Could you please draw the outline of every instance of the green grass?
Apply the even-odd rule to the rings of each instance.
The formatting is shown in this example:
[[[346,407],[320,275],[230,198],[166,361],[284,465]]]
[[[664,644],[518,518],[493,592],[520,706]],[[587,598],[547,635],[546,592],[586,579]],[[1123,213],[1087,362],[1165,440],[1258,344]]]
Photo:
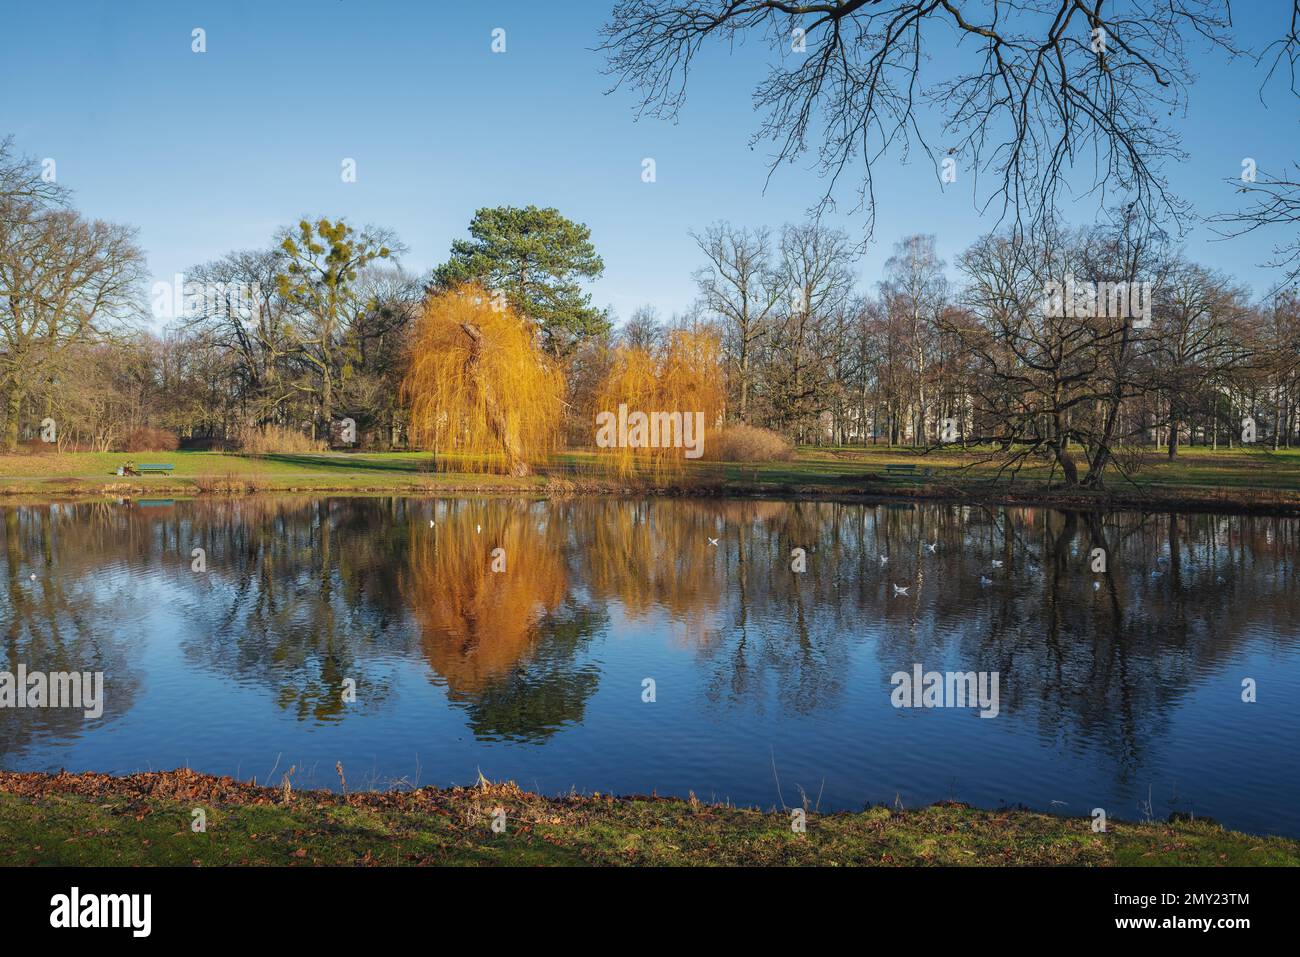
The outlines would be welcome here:
[[[878,807],[858,813],[808,814],[805,834],[792,831],[789,811],[762,811],[668,799],[592,796],[546,799],[503,784],[464,789],[340,795],[317,791],[290,794],[184,771],[114,778],[102,775],[0,775],[0,865],[576,865],[977,865],[1277,865],[1300,866],[1300,842],[1233,833],[1209,822],[1166,824],[1110,821],[1107,833],[1093,833],[1090,819],[1064,818],[1021,810],[982,811],[951,803],[903,811]],[[190,823],[196,806],[206,812],[206,831],[195,834]],[[505,833],[493,833],[491,822],[497,809],[505,811]]]
[[[1184,447],[1171,463],[1164,452],[1152,450],[1144,454],[1134,481],[1141,487],[1251,488],[1300,491],[1300,449],[1281,449],[1275,452],[1263,447],[1212,450],[1201,447]],[[862,471],[881,470],[888,464],[914,464],[935,469],[938,477],[956,481],[992,480],[997,470],[997,463],[983,462],[978,455],[954,450],[921,454],[898,448],[801,448],[795,462],[783,464],[797,475],[821,475],[832,482]],[[1023,469],[1014,481],[1032,485],[1062,478],[1044,463]],[[1126,480],[1111,473],[1106,482],[1117,490],[1128,486]],[[901,482],[913,481],[902,477]]]
[[[390,491],[485,490],[552,492],[637,485],[610,473],[595,452],[577,451],[557,455],[533,475],[519,480],[477,468],[467,460],[414,452],[246,454],[178,451],[166,453],[64,453],[0,455],[0,491],[11,494],[193,494],[209,491],[303,490],[338,491]],[[679,488],[757,493],[799,490],[830,494],[887,492],[970,495],[1042,493],[1061,477],[1043,464],[1022,470],[1012,483],[1007,475],[993,485],[997,467],[973,454],[951,449],[923,454],[905,448],[801,448],[792,461],[748,464],[691,462],[669,483]],[[1185,496],[1225,504],[1270,501],[1288,505],[1300,504],[1300,449],[1273,451],[1262,447],[1213,450],[1186,447],[1173,463],[1157,450],[1146,454],[1134,484],[1112,475],[1105,494],[1071,492],[1075,499],[1120,500]],[[118,477],[114,472],[125,462],[175,464],[172,476]],[[917,464],[917,475],[889,474],[886,465]],[[931,477],[920,476],[919,469],[932,469]]]
[[[521,482],[491,472],[459,471],[436,471],[432,455],[418,452],[361,453],[289,453],[254,455],[216,452],[175,451],[136,453],[65,453],[0,455],[0,488],[12,493],[43,491],[111,492],[154,489],[192,493],[226,486],[259,489],[362,489],[375,488],[399,490],[451,484],[518,487]],[[176,466],[172,475],[116,476],[117,468],[129,461],[138,464],[166,463]],[[540,486],[541,477],[525,481]]]

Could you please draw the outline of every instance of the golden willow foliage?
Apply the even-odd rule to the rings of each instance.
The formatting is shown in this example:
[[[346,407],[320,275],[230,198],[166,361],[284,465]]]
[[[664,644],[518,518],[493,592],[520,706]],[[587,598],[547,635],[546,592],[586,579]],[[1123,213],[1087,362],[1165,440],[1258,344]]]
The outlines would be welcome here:
[[[411,442],[431,448],[439,454],[461,454],[470,468],[503,462],[509,475],[527,475],[530,465],[542,460],[556,446],[563,407],[564,377],[540,348],[534,328],[503,302],[494,303],[480,285],[466,284],[428,298],[413,333],[410,366],[402,386],[402,397],[409,404]]]
[[[596,393],[597,414],[608,413],[617,420],[623,405],[630,419],[636,412],[646,415],[680,413],[680,418],[660,419],[657,426],[652,420],[646,432],[652,444],[638,447],[620,442],[600,451],[611,459],[620,475],[640,474],[660,478],[679,473],[687,459],[687,449],[682,446],[683,431],[692,428],[686,417],[691,416],[704,427],[694,438],[703,443],[701,453],[707,455],[709,437],[716,437],[724,410],[725,392],[719,336],[711,331],[672,330],[664,347],[656,355],[640,347],[621,346],[616,349],[608,372]]]

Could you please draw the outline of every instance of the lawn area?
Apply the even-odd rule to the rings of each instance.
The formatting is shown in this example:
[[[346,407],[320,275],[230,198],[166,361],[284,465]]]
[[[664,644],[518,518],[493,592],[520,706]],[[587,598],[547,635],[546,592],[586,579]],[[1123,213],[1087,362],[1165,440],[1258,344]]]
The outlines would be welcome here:
[[[1281,449],[1276,452],[1262,447],[1213,450],[1201,447],[1184,447],[1171,463],[1164,452],[1151,450],[1143,455],[1141,467],[1132,480],[1139,486],[1216,487],[1247,487],[1300,490],[1300,449]],[[930,467],[946,479],[970,481],[988,481],[996,476],[997,463],[985,461],[981,455],[951,449],[921,454],[904,448],[868,447],[813,448],[802,447],[793,463],[772,463],[773,479],[779,474],[782,466],[792,474],[821,475],[831,478],[882,469],[888,465],[915,464],[920,468]],[[1062,480],[1058,471],[1054,478],[1049,467],[1041,464],[1022,469],[1015,482],[1031,484]],[[1121,487],[1128,483],[1113,473],[1106,479],[1109,485]]]
[[[482,469],[469,460],[418,452],[240,454],[215,452],[178,451],[165,453],[61,453],[0,455],[0,492],[11,494],[186,494],[272,490],[383,491],[491,490],[548,492],[630,487],[639,483],[612,475],[601,455],[587,450],[559,453],[533,475],[519,480]],[[790,492],[937,495],[1034,494],[1061,480],[1044,465],[1023,469],[1017,477],[997,476],[997,464],[957,449],[923,453],[900,447],[804,447],[790,461],[746,464],[693,461],[666,483],[676,489],[757,494]],[[1147,453],[1133,483],[1113,474],[1108,479],[1106,496],[1074,492],[1072,500],[1125,501],[1147,497],[1171,499],[1184,495],[1222,504],[1258,503],[1265,492],[1269,501],[1286,505],[1300,504],[1300,449],[1274,451],[1264,448],[1210,450],[1186,447],[1172,463],[1158,451]],[[116,476],[117,467],[127,462],[174,464],[173,475]],[[915,466],[914,472],[891,471],[890,466]]]
[[[341,795],[323,791],[289,792],[180,770],[123,777],[0,773],[0,865],[646,865],[1084,865],[1300,865],[1300,841],[1228,832],[1212,822],[1132,823],[1110,820],[1106,833],[1093,833],[1090,819],[1065,818],[1021,810],[977,810],[953,803],[908,810],[879,807],[855,813],[807,814],[805,833],[794,832],[789,810],[757,810],[672,799],[577,796],[549,799],[505,785]],[[204,811],[206,830],[194,832],[191,822],[198,807]],[[493,832],[492,820],[503,811],[504,832]]]
[[[134,453],[64,453],[0,455],[0,487],[11,493],[42,491],[92,491],[110,494],[117,489],[127,492],[154,489],[186,493],[218,490],[386,488],[400,490],[469,482],[475,485],[518,487],[520,480],[464,468],[459,471],[435,471],[435,457],[424,452],[243,454],[219,452],[177,451]],[[176,467],[172,475],[116,476],[117,469],[128,462],[139,464],[169,464]],[[539,476],[525,483],[539,485],[543,481]],[[444,457],[442,468],[454,468],[455,460],[449,466]]]

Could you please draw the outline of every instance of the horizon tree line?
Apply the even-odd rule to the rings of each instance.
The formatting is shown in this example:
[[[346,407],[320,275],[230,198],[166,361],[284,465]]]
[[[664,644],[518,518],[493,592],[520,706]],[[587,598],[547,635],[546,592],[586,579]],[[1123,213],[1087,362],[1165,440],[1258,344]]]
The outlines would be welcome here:
[[[5,139],[0,148],[0,404],[5,448],[12,450],[47,417],[58,421],[60,448],[115,449],[141,430],[167,430],[192,447],[233,448],[268,427],[330,445],[342,416],[355,421],[359,448],[404,448],[439,431],[436,421],[412,429],[411,409],[420,397],[401,389],[421,341],[417,320],[431,297],[475,282],[528,325],[528,335],[563,382],[561,431],[569,446],[591,447],[596,404],[609,399],[608,380],[635,350],[647,367],[668,368],[673,342],[715,340],[723,422],[759,426],[808,445],[906,445],[921,449],[954,442],[994,457],[1010,472],[1043,458],[1056,464],[1066,484],[1099,485],[1108,471],[1131,471],[1141,448],[1157,447],[1173,458],[1184,445],[1234,446],[1249,416],[1263,445],[1289,448],[1300,436],[1300,312],[1295,294],[1282,291],[1255,303],[1233,278],[1190,259],[1133,204],[1088,228],[1042,227],[1030,238],[1012,226],[979,238],[958,256],[950,274],[930,234],[900,238],[872,287],[859,286],[854,268],[860,250],[844,232],[815,221],[776,228],[715,223],[690,234],[702,260],[693,276],[699,297],[687,312],[662,321],[652,304],[639,308],[616,330],[612,311],[595,308],[581,284],[604,271],[588,228],[546,208],[480,209],[444,264],[420,277],[402,269],[403,242],[389,229],[320,217],[284,227],[263,249],[235,251],[191,269],[186,277],[208,292],[159,333],[145,329],[144,256],[131,227],[88,220]],[[1157,291],[1148,327],[1138,331],[1127,316],[1047,314],[1044,291],[1067,274],[1111,284],[1150,282]]]

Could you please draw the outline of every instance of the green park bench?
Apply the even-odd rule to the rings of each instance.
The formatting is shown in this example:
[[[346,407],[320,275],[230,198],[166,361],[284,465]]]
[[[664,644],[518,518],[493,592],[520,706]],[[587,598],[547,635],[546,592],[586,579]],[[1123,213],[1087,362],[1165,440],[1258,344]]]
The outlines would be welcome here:
[[[142,475],[146,473],[153,473],[170,474],[174,469],[174,465],[170,464],[154,463],[144,463],[137,465],[128,463],[119,469],[119,475]]]
[[[917,474],[918,470],[918,466],[914,464],[887,464],[884,469],[888,473],[911,475]],[[933,468],[926,467],[920,470],[920,474],[926,477],[933,475]]]

